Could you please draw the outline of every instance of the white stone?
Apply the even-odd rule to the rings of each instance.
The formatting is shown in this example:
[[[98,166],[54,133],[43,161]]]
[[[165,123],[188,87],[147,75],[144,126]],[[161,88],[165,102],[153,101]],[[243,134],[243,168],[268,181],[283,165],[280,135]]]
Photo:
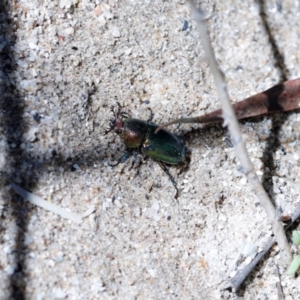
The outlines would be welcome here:
[[[121,34],[119,28],[114,26],[114,28],[113,26],[111,31],[113,36],[113,37],[117,38],[121,37]]]
[[[113,19],[114,15],[108,10],[105,9],[103,12],[103,15],[106,20],[109,20]]]
[[[74,28],[72,27],[68,27],[70,28],[66,28],[64,31],[65,34],[68,35],[73,35],[74,33]]]

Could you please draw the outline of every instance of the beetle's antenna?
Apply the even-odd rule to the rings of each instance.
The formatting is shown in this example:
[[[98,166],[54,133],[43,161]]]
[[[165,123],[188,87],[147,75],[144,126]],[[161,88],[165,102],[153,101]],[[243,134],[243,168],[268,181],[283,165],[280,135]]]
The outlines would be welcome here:
[[[127,112],[123,111],[121,111],[120,113],[119,111],[119,116],[126,118],[130,118],[129,114]]]
[[[114,117],[109,119],[110,122],[108,127],[106,131],[105,129],[105,134],[107,134],[114,129],[115,121],[117,117],[118,111],[116,114],[116,112],[113,105],[110,108],[110,110],[112,113]],[[117,102],[119,106],[121,105]]]
[[[114,118],[110,118],[110,122],[109,126],[105,132],[105,134],[109,133],[110,131],[114,130],[117,118],[118,119],[120,118],[118,117],[126,118],[130,118],[130,116],[127,112],[123,111],[122,112],[122,107],[123,108],[119,102],[116,102],[118,107],[115,110],[115,106],[112,105],[110,108],[111,113],[112,111],[113,117]]]
[[[114,110],[114,115],[115,119],[119,119],[117,118],[120,117],[120,116],[124,118],[130,118],[129,114],[125,111],[122,110],[123,108],[119,102],[117,102],[118,108],[116,112]]]

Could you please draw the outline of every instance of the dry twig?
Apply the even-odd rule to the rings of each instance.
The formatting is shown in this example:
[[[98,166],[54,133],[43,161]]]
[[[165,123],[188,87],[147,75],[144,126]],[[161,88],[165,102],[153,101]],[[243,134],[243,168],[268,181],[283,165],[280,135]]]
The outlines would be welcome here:
[[[279,268],[277,264],[275,264],[275,268],[276,274],[278,278],[278,282],[276,282],[276,284],[278,295],[278,300],[284,300],[284,296],[281,283],[281,279],[279,271]]]
[[[288,81],[276,85],[267,90],[233,104],[232,106],[235,112],[237,119],[243,119],[271,113],[295,110],[299,109],[300,97],[300,78]],[[184,123],[198,123],[203,124],[223,122],[222,109],[218,109],[207,114],[201,116],[190,118],[180,118],[164,124],[157,129],[158,130],[173,124]]]
[[[231,279],[229,285],[226,286],[225,289],[232,289],[234,292],[238,290],[247,277],[252,271],[255,267],[265,255],[272,247],[275,243],[275,239],[273,238],[269,238],[267,242],[265,244],[262,251],[259,253],[257,255],[249,264],[242,269],[237,272],[235,276]],[[300,203],[299,203],[295,210],[290,222],[285,228],[285,231],[289,229],[300,216]]]
[[[222,116],[224,120],[224,125],[228,126],[234,146],[236,154],[240,162],[242,172],[246,175],[248,180],[266,212],[269,220],[271,222],[274,235],[281,251],[282,256],[286,264],[289,264],[292,259],[290,248],[281,222],[276,218],[275,209],[268,195],[264,189],[257,176],[249,157],[236,116],[230,102],[223,74],[218,67],[209,39],[206,28],[203,11],[197,9],[194,3],[190,0],[191,6],[191,10],[195,20],[197,23],[200,34],[200,39],[212,72],[220,101],[222,106]]]

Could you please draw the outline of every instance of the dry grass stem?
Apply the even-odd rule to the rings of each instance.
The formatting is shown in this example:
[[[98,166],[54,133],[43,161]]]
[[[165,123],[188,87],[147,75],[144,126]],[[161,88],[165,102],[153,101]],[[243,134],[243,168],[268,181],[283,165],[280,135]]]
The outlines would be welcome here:
[[[204,19],[204,13],[200,10],[196,8],[195,4],[191,0],[191,10],[198,27],[200,34],[200,39],[213,75],[219,98],[222,106],[222,116],[224,120],[224,125],[228,126],[234,146],[236,154],[240,162],[241,170],[247,177],[249,183],[259,199],[261,204],[266,212],[269,220],[272,224],[272,228],[277,242],[281,251],[282,258],[286,264],[290,263],[292,259],[290,248],[282,224],[280,220],[276,219],[275,208],[257,176],[249,157],[234,110],[230,102],[224,77],[217,64],[211,44],[207,33],[205,20]]]

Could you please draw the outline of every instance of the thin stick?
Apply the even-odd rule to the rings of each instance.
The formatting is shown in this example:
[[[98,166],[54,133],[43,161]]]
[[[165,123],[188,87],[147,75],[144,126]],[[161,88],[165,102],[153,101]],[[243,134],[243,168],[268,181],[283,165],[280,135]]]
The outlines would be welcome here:
[[[275,264],[275,268],[276,274],[278,278],[278,282],[276,282],[277,291],[278,295],[278,300],[282,300],[286,299],[284,297],[281,281],[281,278],[279,270],[278,264]]]
[[[273,238],[269,238],[267,242],[265,244],[262,251],[246,266],[242,269],[238,271],[234,277],[230,279],[230,283],[223,289],[227,289],[230,288],[235,292],[237,291],[248,276],[265,255],[272,247],[275,243],[275,239]],[[293,225],[296,220],[300,218],[300,204],[299,202],[291,218],[291,220],[288,225],[284,228],[286,232],[292,225]]]
[[[238,271],[234,277],[230,279],[230,283],[226,286],[225,285],[224,289],[230,289],[234,292],[235,292],[240,288],[242,284],[248,276],[253,270],[256,266],[263,258],[265,255],[271,248],[274,244],[275,243],[275,239],[273,238],[269,238],[264,247],[262,251],[258,253],[252,261],[242,269]]]
[[[269,220],[272,224],[272,229],[284,260],[287,265],[291,262],[292,257],[289,245],[281,222],[276,218],[275,209],[268,195],[265,191],[256,174],[248,154],[236,116],[230,102],[223,74],[219,69],[214,54],[214,52],[210,43],[205,24],[203,11],[197,9],[194,3],[190,0],[192,15],[193,13],[194,18],[197,23],[200,34],[200,39],[212,72],[220,101],[222,106],[222,116],[224,120],[224,125],[227,125],[233,142],[236,154],[240,162],[242,172],[246,175],[248,180],[266,212]]]

